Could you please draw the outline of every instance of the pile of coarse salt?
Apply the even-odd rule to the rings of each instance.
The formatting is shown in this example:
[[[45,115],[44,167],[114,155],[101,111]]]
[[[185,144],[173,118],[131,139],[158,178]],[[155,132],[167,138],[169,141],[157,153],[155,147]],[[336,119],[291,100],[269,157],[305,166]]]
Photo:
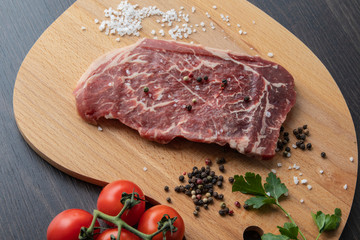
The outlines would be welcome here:
[[[173,27],[168,32],[173,39],[178,39],[186,38],[194,32],[191,27],[186,24],[179,25],[173,26],[173,22],[181,22],[183,19],[185,22],[189,22],[189,15],[182,13],[182,11],[177,12],[175,9],[172,9],[164,12],[159,9],[155,6],[144,7],[140,9],[137,4],[133,5],[126,0],[120,2],[116,9],[109,8],[104,10],[105,17],[109,20],[104,20],[100,22],[98,19],[94,19],[96,24],[100,24],[99,29],[100,31],[104,31],[106,35],[112,34],[113,35],[117,34],[121,36],[129,35],[139,36],[142,28],[142,20],[149,17],[154,16],[161,16],[161,20],[158,19],[156,22],[160,23],[162,27],[166,26]],[[160,34],[164,37],[164,31]],[[155,31],[151,33],[155,36]]]

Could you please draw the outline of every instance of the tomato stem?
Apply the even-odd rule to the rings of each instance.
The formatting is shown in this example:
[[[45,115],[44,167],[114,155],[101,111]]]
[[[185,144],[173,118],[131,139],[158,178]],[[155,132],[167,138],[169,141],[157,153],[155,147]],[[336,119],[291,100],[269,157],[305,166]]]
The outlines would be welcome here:
[[[153,237],[162,232],[164,233],[164,239],[166,239],[165,233],[168,231],[171,231],[171,234],[177,230],[177,229],[173,224],[177,217],[171,218],[166,214],[162,217],[166,220],[160,228],[155,232],[151,234],[145,234],[141,232],[135,228],[129,225],[121,219],[122,214],[128,209],[134,206],[134,201],[140,201],[137,199],[135,200],[134,195],[137,194],[133,192],[131,198],[123,199],[123,207],[119,214],[115,216],[111,216],[99,211],[95,209],[93,212],[93,219],[91,224],[86,230],[86,234],[90,236],[93,234],[94,228],[97,218],[103,219],[116,225],[118,228],[117,240],[119,240],[122,228],[123,228],[136,235],[142,239],[147,240],[151,240]],[[79,238],[80,240],[80,235]]]

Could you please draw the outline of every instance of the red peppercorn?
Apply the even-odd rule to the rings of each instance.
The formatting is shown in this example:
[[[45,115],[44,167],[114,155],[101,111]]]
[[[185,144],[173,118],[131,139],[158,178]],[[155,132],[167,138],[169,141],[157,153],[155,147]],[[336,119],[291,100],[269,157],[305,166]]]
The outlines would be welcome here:
[[[191,73],[187,76],[190,78],[194,77],[193,76],[193,74]]]
[[[212,163],[210,159],[206,159],[205,162],[206,165],[211,165],[211,163]]]
[[[196,198],[200,200],[202,196],[203,195],[200,194],[196,195]]]
[[[188,174],[184,171],[183,174],[184,175]]]
[[[236,207],[240,208],[241,206],[240,202],[239,201],[235,201],[235,203],[234,203]]]
[[[202,184],[203,183],[202,179],[197,179],[197,184]]]
[[[233,215],[234,213],[233,209],[232,211],[231,209],[228,213],[229,215]]]

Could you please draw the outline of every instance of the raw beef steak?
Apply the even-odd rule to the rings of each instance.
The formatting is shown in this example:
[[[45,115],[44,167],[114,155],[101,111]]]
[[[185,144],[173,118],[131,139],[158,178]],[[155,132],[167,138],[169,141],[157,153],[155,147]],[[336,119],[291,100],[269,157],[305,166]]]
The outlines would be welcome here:
[[[111,52],[97,59],[89,68],[81,78],[74,92],[76,99],[77,110],[82,118],[89,123],[96,124],[98,118],[117,119],[126,125],[138,131],[142,137],[164,144],[169,142],[176,137],[182,137],[194,142],[216,143],[220,145],[228,144],[243,154],[254,156],[260,156],[265,159],[274,156],[280,128],[285,119],[287,114],[295,103],[296,97],[293,77],[284,68],[277,64],[260,58],[205,47],[172,41],[144,39],[132,45]]]

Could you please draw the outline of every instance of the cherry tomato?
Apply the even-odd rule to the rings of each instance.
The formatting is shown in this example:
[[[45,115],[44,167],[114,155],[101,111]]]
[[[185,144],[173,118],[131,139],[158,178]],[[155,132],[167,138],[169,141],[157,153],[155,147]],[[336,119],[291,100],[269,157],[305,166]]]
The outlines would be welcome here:
[[[98,236],[97,240],[111,240],[110,235],[111,237],[111,234],[117,237],[118,229],[116,228],[112,228],[114,229],[108,229],[103,232]],[[121,231],[120,240],[140,240],[140,238],[134,234],[125,229],[122,229]]]
[[[114,216],[118,215],[122,208],[123,208],[123,204],[120,202],[123,192],[130,194],[134,191],[138,193],[141,199],[144,199],[144,195],[141,189],[137,185],[132,182],[125,180],[119,180],[113,182],[109,184],[104,187],[100,194],[97,202],[97,206],[98,210],[109,215]],[[132,226],[136,224],[145,210],[145,203],[146,202],[142,201],[130,209],[125,211],[121,217],[126,223]]]
[[[158,222],[160,221],[164,214],[168,214],[172,218],[177,217],[177,219],[174,223],[174,225],[178,230],[171,235],[171,233],[169,230],[166,234],[166,240],[182,240],[184,236],[185,228],[184,222],[182,218],[177,211],[170,207],[165,205],[156,205],[156,206],[149,208],[142,216],[139,222],[138,226],[138,230],[146,234],[151,234],[157,231],[158,226]],[[162,240],[163,238],[162,233],[158,233],[152,240]]]
[[[90,213],[84,210],[80,209],[68,209],[58,214],[51,222],[48,227],[47,232],[47,240],[78,240],[79,235],[81,227],[90,227],[93,217]],[[95,227],[99,227],[99,223],[96,221]],[[98,228],[94,233],[99,232]],[[97,235],[95,235],[95,240]]]

